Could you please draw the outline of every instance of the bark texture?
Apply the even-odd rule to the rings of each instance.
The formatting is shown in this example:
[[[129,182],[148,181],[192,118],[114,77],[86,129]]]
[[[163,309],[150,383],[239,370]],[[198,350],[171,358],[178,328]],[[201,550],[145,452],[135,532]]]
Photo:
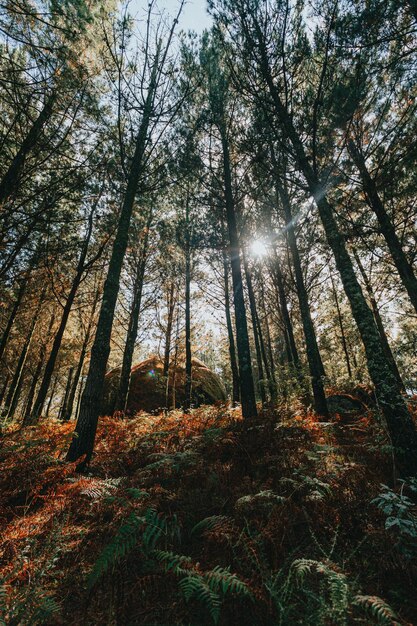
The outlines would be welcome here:
[[[66,457],[68,461],[75,461],[85,455],[83,461],[79,463],[79,469],[83,469],[90,461],[93,452],[102,395],[107,364],[110,351],[110,341],[115,309],[119,290],[120,276],[129,236],[129,229],[132,213],[140,178],[142,174],[144,157],[147,143],[148,128],[152,114],[158,67],[159,63],[157,55],[153,68],[149,87],[130,170],[116,234],[113,246],[107,276],[103,290],[103,295],[94,343],[92,349],[89,369],[80,405],[80,409],[73,439],[71,443]]]
[[[239,369],[240,391],[243,418],[257,417],[257,411],[252,369],[246,313],[243,290],[240,255],[240,249],[232,185],[229,147],[226,129],[222,125],[220,129],[223,158],[224,190],[225,197],[227,228],[228,226],[230,260],[232,277],[234,307],[235,311],[236,339]]]
[[[145,228],[140,257],[138,262],[134,285],[134,291],[132,307],[130,312],[128,329],[123,356],[122,368],[115,410],[124,411],[126,407],[126,403],[129,390],[130,378],[130,374],[132,366],[134,350],[138,332],[139,319],[142,297],[144,279],[146,264],[148,247],[149,231],[152,219],[152,212],[150,211]]]
[[[349,152],[360,174],[364,193],[368,203],[371,208],[376,215],[381,232],[386,242],[399,275],[415,310],[417,313],[417,278],[412,267],[405,254],[394,227],[382,201],[375,182],[368,171],[363,153],[356,145],[353,140],[348,140],[348,146]]]

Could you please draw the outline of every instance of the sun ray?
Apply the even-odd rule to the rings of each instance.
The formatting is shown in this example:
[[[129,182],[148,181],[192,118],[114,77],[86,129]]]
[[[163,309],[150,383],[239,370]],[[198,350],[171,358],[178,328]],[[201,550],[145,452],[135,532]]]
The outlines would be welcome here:
[[[268,249],[266,243],[261,239],[255,239],[251,244],[250,246],[251,254],[255,257],[261,258],[262,257],[266,256],[268,253]]]

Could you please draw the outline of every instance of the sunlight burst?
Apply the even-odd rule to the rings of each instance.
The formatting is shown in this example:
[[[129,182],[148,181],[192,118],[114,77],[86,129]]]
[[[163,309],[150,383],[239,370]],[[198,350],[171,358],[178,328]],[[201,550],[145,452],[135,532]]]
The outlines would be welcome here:
[[[250,248],[251,248],[252,255],[257,257],[261,257],[265,256],[268,252],[268,250],[265,242],[259,239],[255,239],[251,244]]]

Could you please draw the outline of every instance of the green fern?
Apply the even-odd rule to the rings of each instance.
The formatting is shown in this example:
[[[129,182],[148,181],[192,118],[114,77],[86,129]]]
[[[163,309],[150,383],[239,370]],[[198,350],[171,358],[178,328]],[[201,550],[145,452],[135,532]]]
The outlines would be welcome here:
[[[339,572],[338,573],[330,569],[326,573],[329,586],[330,598],[332,609],[332,614],[340,620],[340,624],[346,619],[349,602],[349,586],[345,575]]]
[[[42,626],[50,621],[61,609],[60,603],[53,597],[45,594],[45,592],[36,588],[27,588],[15,597],[8,607],[7,589],[5,585],[0,585],[0,626],[6,626],[8,623],[25,624],[25,626]]]
[[[112,540],[104,549],[94,565],[88,579],[88,584],[90,588],[116,563],[132,551],[138,542],[139,538],[139,533],[143,528],[142,537],[142,550],[147,551],[152,550],[155,546],[162,533],[166,532],[166,519],[162,517],[153,509],[147,509],[143,516],[138,516],[133,512],[124,522]]]
[[[6,622],[5,620],[7,609],[7,590],[5,585],[1,584],[0,587],[0,626],[6,626]]]
[[[167,530],[167,523],[166,518],[162,516],[152,509],[148,509],[145,514],[144,519],[146,525],[142,537],[142,548],[148,551],[154,549],[154,548],[162,534],[166,534]]]
[[[126,492],[130,495],[132,499],[136,500],[149,498],[151,496],[150,495],[147,491],[133,487],[126,488]]]
[[[335,571],[330,565],[319,561],[308,559],[298,559],[292,563],[291,568],[301,585],[304,586],[306,575],[315,572],[319,575],[324,577],[328,586],[330,605],[327,610],[333,618],[337,618],[339,624],[345,623],[349,604],[349,587],[346,576],[343,573]],[[322,596],[317,600],[323,601]]]
[[[230,572],[229,568],[222,568],[217,565],[214,569],[205,573],[205,577],[208,581],[211,589],[217,592],[221,591],[223,595],[231,593],[252,598],[252,594],[246,583],[239,579],[237,575]]]
[[[27,622],[27,626],[41,626],[49,622],[51,618],[55,615],[60,612],[61,608],[59,603],[52,597],[48,596],[39,599],[39,603],[34,610],[32,614]]]
[[[366,613],[368,618],[373,618],[372,623],[376,622],[383,626],[400,626],[400,622],[392,609],[380,598],[376,596],[360,595],[353,595],[346,576],[342,573],[335,570],[332,564],[309,559],[298,559],[291,564],[289,581],[293,573],[300,585],[306,591],[307,596],[314,597],[319,606],[319,623],[327,623],[329,617],[337,621],[337,625],[347,623],[349,607],[356,606]],[[326,582],[326,586],[320,584],[319,593],[315,590],[307,588],[306,577],[315,573]]]
[[[397,617],[389,605],[380,598],[376,596],[362,595],[358,595],[353,598],[352,604],[362,609],[377,620],[377,623],[383,626],[399,626],[399,622]]]
[[[204,442],[204,443],[208,443],[212,444],[213,443],[220,438],[224,436],[225,432],[223,428],[219,427],[210,427],[202,433],[201,437]]]
[[[159,550],[154,552],[153,554],[158,561],[165,563],[165,571],[170,571],[177,575],[188,575],[190,567],[192,564],[192,558],[184,555],[179,555],[172,552]]]
[[[253,595],[245,582],[239,579],[237,575],[230,572],[229,568],[224,568],[217,566],[211,570],[201,573],[190,557],[166,551],[154,551],[153,554],[158,561],[165,564],[165,570],[173,573],[178,576],[184,576],[178,583],[186,601],[194,598],[203,604],[209,613],[214,624],[218,623],[222,604],[226,595],[233,594],[253,599]]]
[[[304,581],[306,574],[311,573],[313,569],[317,566],[318,562],[313,560],[307,559],[297,559],[292,563],[291,568],[295,573],[301,584]]]
[[[131,551],[137,543],[137,537],[139,530],[143,524],[144,518],[132,513],[125,521],[111,541],[104,549],[95,563],[88,579],[88,584],[90,588],[119,560]]]
[[[222,600],[219,594],[212,589],[208,581],[204,579],[201,575],[196,574],[192,574],[181,580],[179,584],[181,590],[184,596],[187,601],[194,597],[203,604],[208,611],[215,625],[219,620]]]
[[[168,454],[159,452],[149,455],[149,459],[156,459],[141,469],[141,474],[148,474],[161,469],[170,469],[172,472],[177,473],[186,469],[196,464],[199,460],[198,454],[190,450],[186,450],[184,451],[180,451]]]

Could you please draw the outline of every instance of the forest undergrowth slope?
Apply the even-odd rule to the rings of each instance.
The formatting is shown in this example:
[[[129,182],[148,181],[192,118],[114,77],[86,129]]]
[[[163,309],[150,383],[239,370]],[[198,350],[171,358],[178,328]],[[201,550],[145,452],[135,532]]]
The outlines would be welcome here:
[[[190,625],[393,624],[417,624],[415,585],[417,578],[416,481],[398,482],[395,489],[388,441],[370,412],[347,424],[339,420],[323,423],[310,414],[283,407],[265,412],[256,420],[241,420],[239,410],[222,407],[201,407],[186,415],[179,411],[153,416],[144,413],[130,420],[101,418],[97,446],[89,473],[82,475],[62,459],[74,426],[46,420],[38,426],[3,433],[0,451],[0,553],[1,565],[0,622],[16,626],[22,624]]]

